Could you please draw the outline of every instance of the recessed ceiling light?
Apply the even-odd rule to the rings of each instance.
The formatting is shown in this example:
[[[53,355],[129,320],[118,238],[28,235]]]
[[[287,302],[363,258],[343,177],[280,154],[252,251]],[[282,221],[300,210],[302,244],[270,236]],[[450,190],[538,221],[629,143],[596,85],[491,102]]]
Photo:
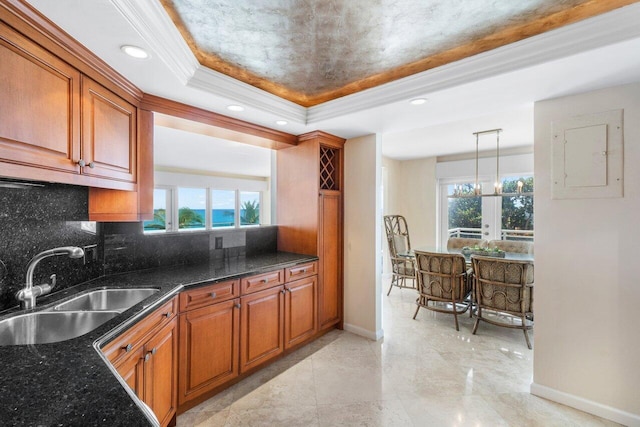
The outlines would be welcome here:
[[[423,98],[415,98],[417,99],[412,99],[410,102],[411,105],[421,105],[425,103],[426,103],[427,99]]]
[[[136,46],[130,45],[123,45],[122,47],[121,45],[121,50],[128,55],[134,58],[141,59],[145,59],[149,57],[149,54],[142,48]]]
[[[278,125],[283,126],[288,124],[288,122],[284,120],[277,120],[275,123]]]
[[[230,105],[226,107],[228,108],[227,109],[231,111],[240,112],[245,110],[245,108],[241,106],[237,105]]]

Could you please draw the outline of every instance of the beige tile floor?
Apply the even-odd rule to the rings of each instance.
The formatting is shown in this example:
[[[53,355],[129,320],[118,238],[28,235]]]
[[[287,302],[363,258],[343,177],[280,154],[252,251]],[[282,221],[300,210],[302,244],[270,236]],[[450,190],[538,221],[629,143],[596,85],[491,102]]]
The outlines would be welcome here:
[[[477,335],[471,335],[473,321],[466,315],[461,318],[460,332],[456,331],[451,316],[421,309],[416,320],[412,319],[415,308],[415,291],[394,289],[389,297],[383,296],[383,315],[384,339],[376,342],[342,331],[333,331],[305,347],[258,372],[178,417],[178,427],[197,426],[464,426],[612,426],[617,424],[529,394],[532,372],[533,351],[527,349],[522,332],[481,323]]]

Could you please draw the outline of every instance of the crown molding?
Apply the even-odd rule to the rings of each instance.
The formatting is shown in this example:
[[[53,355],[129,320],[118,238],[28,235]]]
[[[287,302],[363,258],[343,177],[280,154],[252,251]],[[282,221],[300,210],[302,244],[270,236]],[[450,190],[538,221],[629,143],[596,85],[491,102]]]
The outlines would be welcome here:
[[[167,66],[182,84],[186,85],[200,65],[195,56],[158,0],[109,0],[132,26],[153,51]]]
[[[245,106],[255,108],[263,111],[267,111],[289,121],[301,124],[306,124],[307,118],[307,108],[301,106],[243,82],[198,64],[198,67],[194,74],[187,83],[187,86],[205,91],[236,101]]]
[[[183,85],[235,101],[247,107],[270,113],[295,123],[311,125],[330,119],[427,94],[497,75],[536,65],[578,53],[635,38],[640,37],[640,2],[627,6],[467,58],[373,88],[307,108],[205,67],[200,64],[158,0],[110,0],[153,50],[178,78]]]
[[[412,97],[450,88],[493,76],[532,66],[596,48],[640,37],[640,2],[616,10],[507,45],[389,83],[308,108],[307,115],[307,124],[311,124],[390,103],[408,100]]]

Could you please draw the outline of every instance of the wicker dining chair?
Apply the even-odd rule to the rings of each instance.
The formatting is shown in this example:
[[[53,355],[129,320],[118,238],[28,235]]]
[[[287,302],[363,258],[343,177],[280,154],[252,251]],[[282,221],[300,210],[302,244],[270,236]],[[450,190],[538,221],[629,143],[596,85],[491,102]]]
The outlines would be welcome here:
[[[456,330],[459,330],[458,315],[465,313],[472,303],[468,297],[471,291],[470,269],[467,269],[464,256],[457,254],[447,254],[415,251],[415,262],[416,274],[419,296],[416,302],[417,306],[416,311],[413,317],[415,319],[421,307],[438,312],[453,314]]]
[[[533,242],[525,241],[501,240],[491,240],[488,244],[488,248],[495,248],[505,251],[503,252],[520,253],[529,254],[534,255],[534,246]]]
[[[404,217],[400,215],[388,215],[383,217],[389,248],[389,253],[392,269],[392,278],[390,287],[387,294],[389,295],[393,287],[416,289],[415,280],[415,271],[412,258],[402,257],[397,254],[410,251],[411,247],[407,223]]]
[[[534,269],[533,261],[512,260],[472,255],[472,262],[474,277],[474,296],[476,307],[476,319],[472,333],[476,334],[480,320],[499,326],[520,329],[523,331],[528,348],[532,348],[528,333],[533,327],[533,303]],[[492,314],[492,317],[485,316],[485,311]]]
[[[447,250],[458,249],[465,247],[473,247],[477,246],[481,248],[487,248],[488,241],[484,239],[466,238],[458,238],[452,237],[447,240]]]

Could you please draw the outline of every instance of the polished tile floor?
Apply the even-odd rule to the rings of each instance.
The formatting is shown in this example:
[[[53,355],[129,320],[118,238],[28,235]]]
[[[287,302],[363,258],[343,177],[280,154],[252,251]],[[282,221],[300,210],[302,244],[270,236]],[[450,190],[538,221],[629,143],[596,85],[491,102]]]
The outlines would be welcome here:
[[[455,331],[452,316],[421,309],[416,320],[412,319],[415,308],[415,291],[394,289],[389,297],[383,296],[384,339],[374,342],[344,331],[333,331],[318,340],[249,377],[178,417],[178,427],[197,426],[466,426],[612,426],[617,424],[529,394],[529,386],[532,380],[532,351],[528,350],[521,331],[505,329],[482,323],[476,335],[471,334],[473,322],[467,315],[461,317],[460,332]]]

